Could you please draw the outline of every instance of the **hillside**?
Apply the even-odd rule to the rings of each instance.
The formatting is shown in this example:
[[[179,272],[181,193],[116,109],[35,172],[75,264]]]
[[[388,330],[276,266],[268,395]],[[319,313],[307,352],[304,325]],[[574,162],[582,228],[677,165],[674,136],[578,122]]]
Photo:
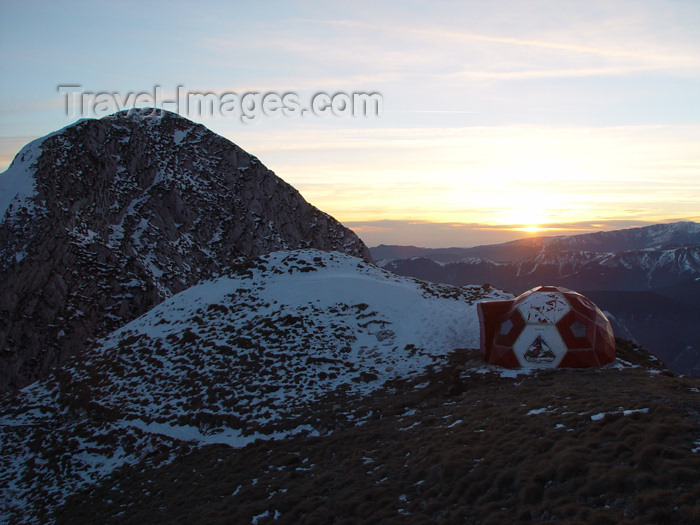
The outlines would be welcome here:
[[[203,282],[181,292],[67,362],[47,379],[4,398],[0,415],[1,444],[0,483],[5,488],[0,505],[4,513],[58,506],[64,498],[87,484],[96,482],[123,466],[173,460],[190,440],[200,444],[221,443],[238,447],[260,439],[324,432],[315,415],[350,396],[365,394],[382,386],[386,380],[414,376],[443,360],[453,348],[478,345],[477,299],[507,297],[500,292],[480,287],[458,289],[397,277],[359,259],[341,254],[309,250],[295,252],[278,252],[261,258],[243,260],[213,280]]]
[[[60,524],[99,519],[108,523],[132,522],[181,523],[204,520],[209,523],[477,523],[488,524],[536,522],[553,523],[656,523],[695,524],[700,518],[700,438],[697,407],[700,401],[699,381],[674,377],[663,371],[638,348],[618,342],[622,357],[615,367],[598,370],[560,370],[515,376],[482,367],[469,351],[455,351],[446,367],[413,378],[395,380],[365,398],[346,398],[334,408],[316,412],[325,434],[251,443],[241,450],[218,445],[194,448],[156,469],[126,468],[96,487],[72,496],[58,512]]]
[[[607,312],[616,334],[639,341],[644,341],[648,348],[654,349],[656,353],[671,370],[680,372],[700,378],[700,307],[686,304],[676,299],[653,292],[585,291],[586,295]]]
[[[72,352],[132,320],[170,296],[216,273],[237,257],[261,255],[275,250],[309,248],[347,253],[371,260],[368,250],[355,234],[305,201],[298,191],[275,175],[255,157],[202,126],[172,113],[147,109],[124,112],[97,120],[87,118],[27,145],[18,154],[8,170],[0,175],[0,389],[20,388],[36,380]]]
[[[645,351],[618,340],[618,360],[602,369],[517,372],[486,366],[479,359],[476,301],[508,297],[488,287],[453,288],[400,277],[347,255],[305,249],[242,260],[215,278],[183,291],[66,362],[60,370],[24,390],[5,394],[0,405],[0,520],[11,523],[56,522],[249,523],[387,522],[410,523],[459,520],[476,523],[528,520],[630,521],[640,523],[666,519],[691,524],[700,514],[700,380],[676,377]]]

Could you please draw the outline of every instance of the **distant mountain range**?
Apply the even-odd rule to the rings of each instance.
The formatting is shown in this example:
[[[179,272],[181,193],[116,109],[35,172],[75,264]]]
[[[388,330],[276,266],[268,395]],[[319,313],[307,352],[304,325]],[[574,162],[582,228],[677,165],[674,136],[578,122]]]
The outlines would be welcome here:
[[[267,169],[258,159],[203,126],[164,110],[151,118],[152,110],[133,110],[98,120],[85,119],[31,143],[20,151],[7,171],[0,176],[0,391],[25,386],[45,374],[54,365],[95,338],[108,333],[145,312],[168,297],[220,271],[241,256],[255,256],[282,249],[314,248],[347,253],[369,260],[369,251],[355,234],[305,201],[298,191]]]
[[[394,246],[381,246],[371,249],[372,254],[381,266],[401,275],[455,285],[470,283],[488,283],[516,294],[538,285],[548,284],[564,286],[588,294],[612,315],[614,328],[620,333],[634,338],[661,356],[672,369],[685,373],[700,374],[700,225],[689,221],[631,229],[571,236],[530,238],[497,245],[468,248],[430,249]]]
[[[481,258],[496,262],[515,262],[547,252],[554,253],[573,250],[600,253],[614,253],[653,249],[659,249],[690,245],[695,246],[700,245],[700,224],[686,221],[667,224],[660,224],[643,227],[570,236],[532,237],[495,245],[484,245],[468,248],[444,248],[434,249],[411,246],[381,245],[371,248],[372,256],[380,263],[390,260],[422,257],[444,263],[460,261],[471,258]]]

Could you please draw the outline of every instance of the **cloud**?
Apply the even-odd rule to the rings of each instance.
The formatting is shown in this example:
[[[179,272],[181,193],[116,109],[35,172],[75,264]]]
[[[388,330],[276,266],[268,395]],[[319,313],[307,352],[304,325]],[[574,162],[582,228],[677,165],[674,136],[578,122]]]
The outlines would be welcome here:
[[[652,65],[641,65],[580,68],[576,69],[563,69],[555,68],[543,70],[486,71],[481,71],[468,69],[463,71],[448,74],[445,78],[454,78],[474,80],[521,80],[544,79],[569,78],[622,75],[669,68],[670,64],[654,64]]]
[[[696,49],[683,43],[657,37],[656,26],[648,15],[640,31],[640,17],[620,16],[614,31],[598,20],[580,21],[576,13],[564,13],[566,31],[551,26],[529,27],[524,24],[517,29],[526,36],[503,36],[502,32],[514,29],[503,22],[491,22],[488,33],[470,31],[474,21],[465,24],[466,29],[453,29],[454,24],[409,20],[400,25],[382,24],[354,19],[300,19],[296,21],[311,25],[326,25],[344,29],[349,33],[371,34],[378,47],[373,54],[382,64],[403,64],[404,60],[386,61],[386,46],[395,47],[397,53],[405,53],[405,61],[421,67],[421,74],[427,71],[416,57],[416,44],[425,51],[429,48],[434,66],[426,68],[444,78],[457,78],[511,80],[538,78],[576,77],[626,74],[644,71],[674,70],[688,74],[693,68],[697,77],[700,58]],[[441,70],[445,65],[468,62],[469,66],[446,72]],[[484,12],[480,19],[497,19]],[[531,67],[544,64],[548,67]]]

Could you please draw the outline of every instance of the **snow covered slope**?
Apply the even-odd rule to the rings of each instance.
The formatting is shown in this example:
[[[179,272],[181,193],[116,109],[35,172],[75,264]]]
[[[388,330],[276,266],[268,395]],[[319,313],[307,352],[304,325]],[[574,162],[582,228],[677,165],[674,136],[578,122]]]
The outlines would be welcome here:
[[[391,379],[418,375],[433,365],[441,365],[454,349],[478,347],[477,301],[510,297],[489,287],[473,286],[461,288],[432,284],[397,276],[352,256],[315,250],[276,252],[256,259],[243,259],[216,278],[202,282],[170,298],[69,361],[48,378],[4,398],[0,410],[0,521],[15,512],[29,512],[37,521],[68,496],[125,465],[157,465],[194,446],[217,443],[240,447],[258,438],[281,438],[301,433],[325,434],[315,415],[319,409],[337,411],[338,418],[357,423],[352,414],[343,414],[344,399],[371,393]]]

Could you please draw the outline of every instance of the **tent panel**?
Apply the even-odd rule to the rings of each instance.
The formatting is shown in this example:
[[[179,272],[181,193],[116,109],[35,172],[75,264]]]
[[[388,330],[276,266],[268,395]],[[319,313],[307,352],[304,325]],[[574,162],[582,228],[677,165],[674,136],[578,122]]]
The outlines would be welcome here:
[[[582,295],[574,292],[564,294],[573,309],[578,312],[591,321],[596,321],[598,308],[589,299]]]
[[[512,346],[522,332],[526,323],[517,309],[513,309],[509,314],[498,323],[498,329],[495,338],[495,344],[502,346]]]
[[[591,348],[587,350],[569,350],[564,357],[559,365],[560,368],[580,368],[597,367],[601,365],[596,354]]]
[[[615,360],[615,342],[613,332],[608,325],[607,329],[600,326],[596,327],[595,351],[601,364],[606,364]]]
[[[513,351],[511,346],[506,347],[494,345],[491,352],[491,358],[488,362],[491,364],[501,366],[507,368],[520,368],[521,366]]]
[[[560,333],[567,347],[574,350],[592,349],[594,345],[596,325],[577,311],[571,310],[557,325]]]
[[[513,346],[513,351],[520,364],[524,368],[556,368],[568,349],[567,348],[558,331],[555,325],[549,324],[527,324]]]
[[[571,309],[563,294],[557,291],[547,292],[533,293],[524,299],[516,298],[517,308],[527,323],[556,323]]]
[[[480,351],[484,359],[488,362],[492,345],[494,340],[498,319],[504,316],[512,306],[513,300],[505,301],[490,301],[477,303],[477,310],[480,326]]]

